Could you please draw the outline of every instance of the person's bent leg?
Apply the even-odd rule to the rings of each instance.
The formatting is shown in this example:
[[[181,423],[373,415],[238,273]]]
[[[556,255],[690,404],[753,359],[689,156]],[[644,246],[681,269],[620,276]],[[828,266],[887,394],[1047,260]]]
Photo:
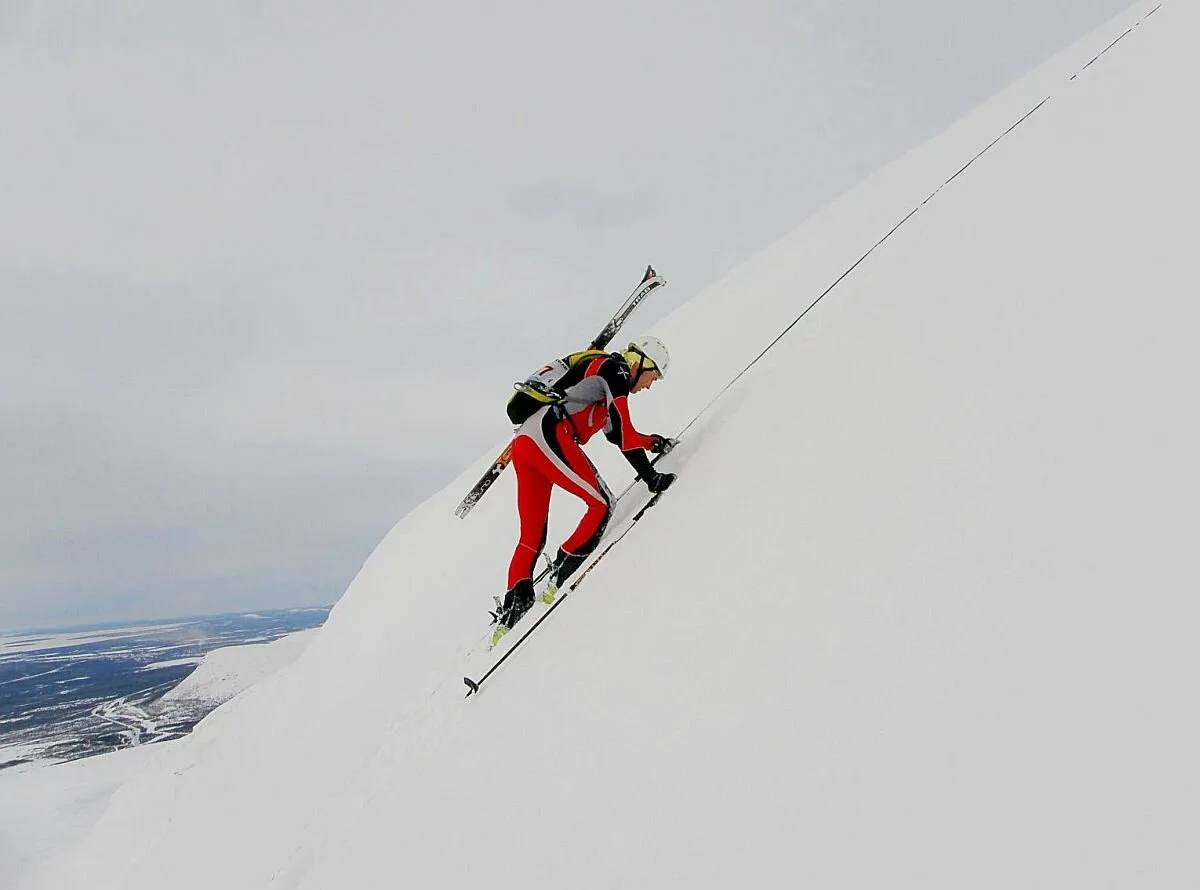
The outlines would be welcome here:
[[[555,562],[555,574],[552,584],[556,590],[575,572],[596,548],[604,532],[611,514],[611,496],[595,468],[582,449],[569,434],[560,431],[557,440],[559,454],[576,478],[565,477],[554,481],[586,502],[587,510],[575,530],[560,546]]]
[[[518,509],[520,526],[520,537],[510,562],[508,577],[508,590],[523,579],[531,579],[534,565],[545,544],[552,482],[541,472],[538,447],[528,437],[520,436],[514,441],[512,462],[516,472]]]
[[[517,495],[520,524],[520,537],[509,566],[508,585],[498,622],[510,629],[532,605],[534,600],[532,573],[538,555],[544,547],[552,484],[539,469],[539,450],[534,442],[525,436],[518,436],[513,445],[512,455],[517,481]]]

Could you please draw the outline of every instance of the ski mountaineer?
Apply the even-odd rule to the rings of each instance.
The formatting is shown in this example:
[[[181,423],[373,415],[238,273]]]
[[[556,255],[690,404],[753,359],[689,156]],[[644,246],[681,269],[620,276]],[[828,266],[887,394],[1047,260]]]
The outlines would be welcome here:
[[[674,474],[655,472],[645,452],[663,453],[673,444],[666,436],[640,434],[630,419],[627,396],[649,389],[667,370],[670,354],[658,338],[647,337],[631,342],[624,352],[600,355],[572,367],[555,385],[564,398],[539,409],[517,429],[511,452],[516,475],[521,535],[509,567],[508,586],[492,639],[493,647],[535,603],[532,569],[545,544],[550,496],[556,485],[585,501],[587,510],[576,529],[558,550],[544,601],[552,604],[560,586],[573,574],[598,545],[612,510],[612,495],[581,447],[602,429],[607,439],[617,446],[653,494],[663,491],[675,480]]]

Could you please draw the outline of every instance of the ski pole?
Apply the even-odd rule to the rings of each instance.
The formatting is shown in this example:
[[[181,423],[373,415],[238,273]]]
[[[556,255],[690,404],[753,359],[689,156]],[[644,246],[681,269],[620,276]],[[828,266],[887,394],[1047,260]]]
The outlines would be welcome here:
[[[478,692],[481,685],[506,661],[552,612],[564,602],[571,592],[575,590],[587,575],[620,540],[627,534],[649,509],[657,503],[666,489],[656,493],[635,515],[630,523],[617,538],[613,540],[570,586],[516,641],[510,649],[493,664],[491,668],[476,681],[468,677],[463,678],[468,688],[467,698]]]

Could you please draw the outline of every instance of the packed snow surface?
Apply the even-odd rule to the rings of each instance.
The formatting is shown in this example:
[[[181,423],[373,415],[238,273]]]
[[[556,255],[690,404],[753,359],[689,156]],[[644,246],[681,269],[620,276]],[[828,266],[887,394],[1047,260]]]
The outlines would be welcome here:
[[[631,403],[638,428],[669,434],[684,427],[741,368],[901,219],[920,207],[694,424],[665,465],[680,481],[480,693],[464,701],[462,676],[487,664],[474,655],[517,534],[511,473],[461,522],[452,511],[492,454],[402,520],[378,547],[302,657],[215,712],[158,764],[122,786],[92,833],[42,874],[43,887],[177,888],[615,887],[1176,887],[1196,884],[1200,732],[1193,702],[1198,669],[1195,534],[1198,354],[1194,210],[1200,145],[1193,108],[1200,7],[1178,2],[1137,8],[1073,46],[924,147],[896,162],[656,326],[674,356],[670,377]],[[566,497],[554,501],[550,546],[565,537],[581,510]],[[620,457],[600,439],[591,450],[616,489],[628,478]],[[620,505],[616,527],[644,495],[640,488]],[[955,179],[954,173],[1023,118]]]
[[[157,768],[169,742],[162,745],[143,745],[61,764],[37,762],[0,772],[0,861],[5,889],[26,887],[30,873],[57,861],[64,847],[79,842],[101,816],[115,790],[140,772]],[[76,881],[61,884],[62,889],[88,886]],[[33,747],[28,754],[35,756],[39,749]]]

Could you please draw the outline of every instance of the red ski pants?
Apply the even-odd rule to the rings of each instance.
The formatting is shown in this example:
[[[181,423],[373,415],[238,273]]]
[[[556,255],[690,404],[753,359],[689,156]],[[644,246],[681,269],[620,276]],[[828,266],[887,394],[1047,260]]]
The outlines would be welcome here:
[[[509,566],[508,585],[509,591],[520,581],[531,578],[535,562],[545,543],[549,505],[553,487],[557,485],[586,502],[587,510],[574,532],[561,546],[568,554],[585,555],[595,548],[606,524],[611,507],[608,492],[591,462],[575,439],[568,420],[560,420],[548,411],[542,411],[523,425],[512,446],[512,463],[516,473],[518,506],[520,521],[520,539]]]

